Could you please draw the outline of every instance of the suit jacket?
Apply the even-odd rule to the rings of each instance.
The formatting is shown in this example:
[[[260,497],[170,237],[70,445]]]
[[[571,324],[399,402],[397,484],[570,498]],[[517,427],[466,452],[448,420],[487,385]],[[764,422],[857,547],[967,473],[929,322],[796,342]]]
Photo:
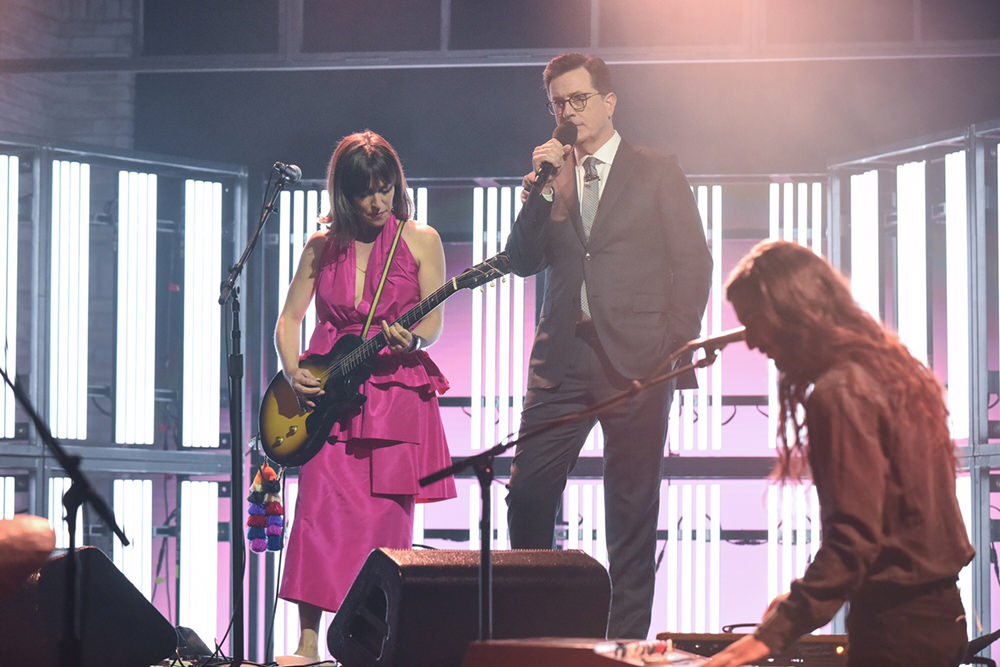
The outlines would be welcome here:
[[[514,224],[506,247],[514,274],[525,276],[545,270],[544,299],[530,361],[529,387],[552,387],[560,384],[569,362],[570,341],[580,314],[580,282],[586,280],[591,317],[604,350],[617,371],[631,380],[647,377],[682,344],[698,336],[710,286],[712,263],[693,193],[675,157],[632,146],[623,140],[613,161],[588,240],[584,239],[573,160],[567,161],[553,185],[556,196],[551,204],[535,193],[529,198]],[[687,379],[678,386],[693,386],[693,373]]]

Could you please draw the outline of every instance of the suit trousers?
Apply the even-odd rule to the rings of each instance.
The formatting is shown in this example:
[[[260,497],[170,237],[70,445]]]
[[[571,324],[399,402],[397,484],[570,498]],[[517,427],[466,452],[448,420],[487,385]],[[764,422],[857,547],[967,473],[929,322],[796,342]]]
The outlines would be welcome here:
[[[655,549],[663,452],[667,433],[667,420],[674,389],[674,381],[667,381],[632,396],[598,416],[605,438],[603,464],[606,533],[612,593],[608,637],[645,639],[649,631],[655,579]],[[507,502],[509,530],[512,548],[554,548],[554,529],[567,479],[596,420],[592,417],[569,421],[519,442],[513,462]],[[573,347],[570,365],[562,382],[555,388],[528,388],[521,419],[521,434],[530,433],[541,424],[583,411],[626,391],[631,383],[615,371],[602,349],[591,323],[578,325],[575,337],[564,343]],[[576,517],[566,517],[570,527],[576,525]],[[657,360],[650,360],[651,371],[656,368]]]

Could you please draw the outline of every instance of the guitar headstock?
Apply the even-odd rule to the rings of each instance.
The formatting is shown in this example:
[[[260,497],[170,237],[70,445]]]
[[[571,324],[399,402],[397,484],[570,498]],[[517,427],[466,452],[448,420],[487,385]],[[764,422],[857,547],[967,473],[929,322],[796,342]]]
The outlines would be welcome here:
[[[484,284],[507,275],[510,271],[510,258],[502,252],[466,270],[454,279],[458,288],[473,288]]]

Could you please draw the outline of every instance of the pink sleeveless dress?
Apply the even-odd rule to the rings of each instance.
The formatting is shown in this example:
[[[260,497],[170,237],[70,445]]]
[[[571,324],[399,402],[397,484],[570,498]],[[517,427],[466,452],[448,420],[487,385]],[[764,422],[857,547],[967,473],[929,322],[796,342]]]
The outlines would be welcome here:
[[[417,480],[451,464],[437,399],[450,385],[426,352],[394,353],[385,348],[378,354],[371,378],[360,387],[367,399],[360,414],[343,427],[335,424],[326,447],[300,468],[298,494],[279,596],[290,601],[305,602],[333,612],[339,607],[368,554],[375,548],[411,548],[414,503],[439,501],[457,496],[452,478],[421,488]],[[399,222],[391,215],[371,250],[361,302],[355,307],[356,256],[353,242],[343,249],[327,244],[316,283],[315,298],[319,322],[305,354],[326,354],[343,334],[361,334]],[[379,334],[381,320],[392,323],[420,300],[417,264],[404,240],[400,240],[367,337]]]

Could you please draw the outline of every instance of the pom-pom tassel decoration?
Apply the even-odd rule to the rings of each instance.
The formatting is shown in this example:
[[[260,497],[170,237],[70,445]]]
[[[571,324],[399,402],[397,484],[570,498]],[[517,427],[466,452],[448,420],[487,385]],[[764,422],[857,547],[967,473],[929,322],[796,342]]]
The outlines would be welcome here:
[[[277,551],[283,548],[284,512],[280,496],[280,475],[265,461],[255,475],[248,497],[247,537],[252,552],[259,553],[266,551]]]

